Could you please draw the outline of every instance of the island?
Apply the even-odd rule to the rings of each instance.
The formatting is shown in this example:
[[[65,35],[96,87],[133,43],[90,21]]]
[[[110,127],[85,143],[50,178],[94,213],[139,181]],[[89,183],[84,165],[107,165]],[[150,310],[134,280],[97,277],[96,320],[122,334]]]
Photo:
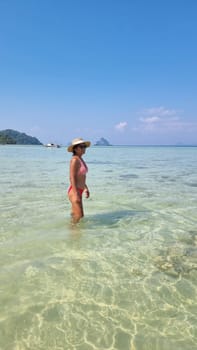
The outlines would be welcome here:
[[[24,133],[11,129],[8,129],[0,131],[0,144],[4,144],[3,145],[7,144],[26,145],[42,145],[42,143],[35,137],[30,136]]]
[[[101,137],[95,144],[95,146],[111,146],[111,145],[105,138]]]

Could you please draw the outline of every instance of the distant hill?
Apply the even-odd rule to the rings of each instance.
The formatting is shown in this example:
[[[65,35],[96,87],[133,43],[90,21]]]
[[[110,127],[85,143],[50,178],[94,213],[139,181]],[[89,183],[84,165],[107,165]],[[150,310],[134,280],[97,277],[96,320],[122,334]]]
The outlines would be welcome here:
[[[18,131],[10,129],[8,129],[0,131],[0,144],[9,144],[28,145],[42,145],[42,143],[35,137],[30,136],[24,133],[22,133]]]
[[[95,146],[110,146],[110,144],[106,139],[102,137],[101,139],[100,137],[100,141],[99,139],[95,144]]]

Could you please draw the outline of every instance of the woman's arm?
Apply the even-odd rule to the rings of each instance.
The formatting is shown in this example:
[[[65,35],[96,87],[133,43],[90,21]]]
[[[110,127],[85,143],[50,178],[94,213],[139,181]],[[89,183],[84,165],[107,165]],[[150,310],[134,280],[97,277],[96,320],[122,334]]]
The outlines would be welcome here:
[[[89,190],[86,184],[85,185],[85,190],[84,190],[86,198],[89,198],[90,194]]]
[[[77,159],[76,158],[72,158],[70,162],[70,181],[72,188],[74,194],[78,196],[77,187],[77,175],[79,167],[79,163]]]

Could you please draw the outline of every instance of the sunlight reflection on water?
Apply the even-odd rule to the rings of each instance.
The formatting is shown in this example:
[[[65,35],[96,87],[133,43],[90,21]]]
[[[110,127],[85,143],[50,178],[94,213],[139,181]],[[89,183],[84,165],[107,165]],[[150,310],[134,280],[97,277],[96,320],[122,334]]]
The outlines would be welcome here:
[[[49,150],[41,147],[11,147],[1,148],[1,163],[5,172],[0,174],[2,182],[1,190],[0,265],[0,349],[21,349],[46,349],[93,350],[99,349],[130,350],[154,350],[158,349],[191,350],[196,348],[197,334],[197,223],[196,214],[197,192],[194,179],[197,174],[197,165],[196,148],[187,149],[165,148],[117,148],[114,155],[113,148],[107,149],[92,148],[87,152],[86,159],[89,167],[88,182],[91,192],[90,200],[84,199],[85,217],[78,225],[73,226],[70,222],[70,207],[67,197],[69,156],[64,149]]]

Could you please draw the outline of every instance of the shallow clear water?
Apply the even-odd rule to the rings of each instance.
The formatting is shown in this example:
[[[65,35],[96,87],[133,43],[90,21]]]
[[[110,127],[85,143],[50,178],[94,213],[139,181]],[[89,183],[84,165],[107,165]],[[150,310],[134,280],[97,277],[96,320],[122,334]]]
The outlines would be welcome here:
[[[21,350],[25,349],[46,350],[50,349],[83,350],[102,350],[106,349],[123,350],[189,350],[196,349],[197,335],[197,147],[91,147],[84,157],[89,167],[87,183],[91,192],[91,199],[84,199],[85,217],[80,224],[74,227],[70,225],[70,206],[66,194],[68,183],[68,170],[70,155],[65,149],[49,149],[37,146],[0,146],[0,173],[0,203],[1,216],[0,237],[0,350]]]

